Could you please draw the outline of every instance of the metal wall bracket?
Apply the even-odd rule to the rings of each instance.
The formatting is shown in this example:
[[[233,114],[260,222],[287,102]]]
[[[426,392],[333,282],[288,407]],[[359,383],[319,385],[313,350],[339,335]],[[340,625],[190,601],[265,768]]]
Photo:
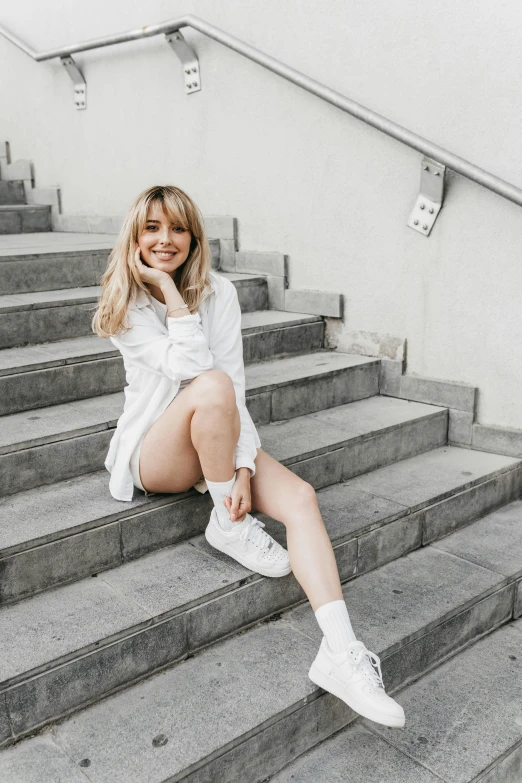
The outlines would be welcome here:
[[[180,31],[176,31],[165,35],[166,40],[183,65],[183,72],[185,83],[185,91],[188,94],[201,90],[201,83],[199,66],[199,62],[196,54],[186,41]]]
[[[73,59],[70,55],[60,57],[62,64],[73,81],[74,87],[74,102],[77,110],[81,110],[86,109],[86,83],[84,78]]]
[[[422,158],[420,192],[407,225],[425,236],[429,235],[443,204],[444,192],[444,180],[446,167],[431,158]]]

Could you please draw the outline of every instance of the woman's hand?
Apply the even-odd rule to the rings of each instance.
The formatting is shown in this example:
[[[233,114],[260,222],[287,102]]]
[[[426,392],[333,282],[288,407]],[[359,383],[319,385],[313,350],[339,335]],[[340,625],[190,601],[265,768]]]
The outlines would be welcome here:
[[[139,246],[136,246],[134,260],[140,277],[143,282],[162,288],[171,284],[174,282],[171,276],[166,272],[155,269],[147,265],[145,265],[141,259]]]
[[[244,515],[251,510],[250,472],[248,468],[244,469],[240,468],[237,474],[235,483],[232,488],[231,498],[226,497],[224,503],[229,513],[230,519],[233,523],[243,521]]]

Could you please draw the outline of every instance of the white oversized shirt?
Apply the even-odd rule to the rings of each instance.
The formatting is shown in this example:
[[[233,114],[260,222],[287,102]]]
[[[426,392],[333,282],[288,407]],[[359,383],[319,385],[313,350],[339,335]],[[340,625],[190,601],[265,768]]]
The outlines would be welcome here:
[[[140,439],[167,407],[177,394],[181,380],[194,378],[208,369],[218,369],[227,373],[233,381],[241,426],[235,457],[236,468],[248,467],[254,476],[257,449],[261,444],[257,431],[246,406],[240,308],[236,289],[230,280],[210,271],[211,290],[207,290],[197,312],[177,318],[167,318],[167,326],[161,321],[152,305],[150,296],[141,289],[134,303],[129,306],[128,317],[131,328],[126,332],[109,338],[122,354],[126,372],[125,405],[110,444],[104,467],[111,473],[109,485],[112,496],[118,500],[128,501],[132,499],[134,487],[129,464],[130,458]]]

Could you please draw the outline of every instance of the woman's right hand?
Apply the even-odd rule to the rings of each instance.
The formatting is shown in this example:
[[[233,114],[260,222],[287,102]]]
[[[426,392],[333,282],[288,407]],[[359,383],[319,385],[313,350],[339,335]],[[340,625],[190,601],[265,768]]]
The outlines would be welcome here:
[[[141,259],[139,246],[136,246],[134,258],[137,270],[141,279],[144,283],[148,283],[161,288],[174,282],[172,277],[166,272],[155,269],[143,263]]]

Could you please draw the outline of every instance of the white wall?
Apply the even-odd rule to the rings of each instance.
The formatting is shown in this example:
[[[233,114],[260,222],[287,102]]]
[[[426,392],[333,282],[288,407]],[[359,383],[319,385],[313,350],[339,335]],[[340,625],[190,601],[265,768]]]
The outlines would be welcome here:
[[[60,185],[66,214],[120,214],[141,188],[157,182],[179,184],[197,200],[204,213],[237,215],[242,250],[277,250],[290,256],[290,286],[344,292],[348,306],[339,347],[350,348],[354,331],[385,333],[408,340],[408,372],[470,383],[480,388],[478,416],[480,423],[522,428],[521,294],[522,276],[518,247],[522,228],[522,209],[462,178],[451,176],[444,208],[428,240],[405,226],[418,191],[421,156],[201,35],[186,30],[199,55],[203,90],[186,97],[179,63],[165,42],[157,38],[76,56],[88,82],[88,109],[81,113],[72,106],[72,85],[58,61],[38,64],[0,37],[0,138],[10,140],[13,157],[34,160],[38,186]],[[40,51],[193,13],[260,48],[345,94],[513,183],[522,186],[520,29],[522,8],[517,0],[477,0],[473,3],[364,0],[285,0],[171,1],[91,0],[85,3],[25,1],[2,9],[0,22]]]

